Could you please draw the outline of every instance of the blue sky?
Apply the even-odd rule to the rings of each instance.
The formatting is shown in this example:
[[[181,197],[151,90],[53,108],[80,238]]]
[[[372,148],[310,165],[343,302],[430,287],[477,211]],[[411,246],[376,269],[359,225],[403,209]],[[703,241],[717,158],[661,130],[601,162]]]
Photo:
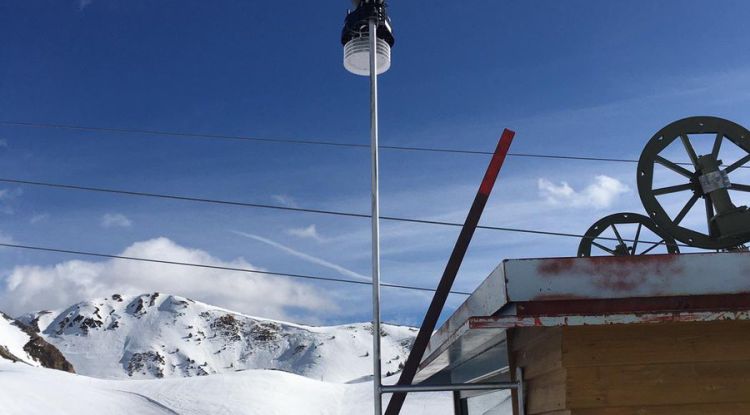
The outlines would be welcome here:
[[[503,127],[517,130],[514,152],[637,158],[647,139],[668,122],[690,115],[718,115],[750,127],[750,59],[745,21],[750,5],[743,1],[565,2],[438,1],[430,3],[393,0],[390,9],[396,36],[392,69],[381,78],[381,140],[383,144],[492,150]],[[348,74],[342,67],[339,35],[348,1],[323,2],[50,0],[0,3],[0,120],[36,122],[369,143],[367,79]],[[367,213],[369,206],[369,154],[367,150],[98,133],[0,126],[0,177],[5,177]],[[131,248],[144,255],[171,255],[249,265],[275,271],[346,277],[369,274],[369,223],[365,220],[4,185],[0,187],[0,231],[2,238],[22,243],[115,253]],[[0,249],[0,308],[18,312],[63,305],[114,290],[166,290],[252,313],[316,323],[334,323],[369,319],[369,288],[265,280],[264,287],[222,285],[218,282],[256,278],[242,275],[208,275],[151,267],[122,270],[115,264],[65,256]],[[581,233],[600,216],[622,210],[642,211],[636,190],[634,165],[509,158],[482,221],[486,224]],[[382,151],[382,215],[462,221],[488,160],[485,156]],[[434,287],[459,229],[388,223],[383,225],[383,280]],[[504,258],[575,255],[578,240],[478,231],[455,286],[470,291]],[[414,324],[421,320],[429,295],[384,289],[383,319]],[[599,176],[615,179],[616,185],[603,186]],[[460,305],[461,297],[454,297],[448,306]],[[206,277],[218,281],[206,288]]]

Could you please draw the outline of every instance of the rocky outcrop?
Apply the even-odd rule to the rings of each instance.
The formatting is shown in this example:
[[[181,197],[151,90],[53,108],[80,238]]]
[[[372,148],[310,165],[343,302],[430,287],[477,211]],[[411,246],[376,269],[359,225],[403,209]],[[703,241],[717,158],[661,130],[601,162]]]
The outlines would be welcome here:
[[[4,340],[12,342],[9,344],[0,344],[0,357],[15,362],[21,362],[35,366],[40,365],[47,368],[56,369],[66,371],[71,373],[75,373],[73,366],[56,347],[44,340],[38,333],[37,320],[33,320],[33,325],[28,325],[16,320],[1,312],[0,317],[5,328],[8,337],[4,339],[0,337],[0,343]]]
[[[27,326],[15,320],[14,324],[31,337],[29,341],[23,348],[30,356],[40,363],[43,367],[60,370],[72,373],[75,373],[74,367],[57,348],[46,341],[37,334],[32,327]]]
[[[152,375],[157,378],[163,378],[164,376],[163,368],[166,362],[164,357],[159,352],[147,351],[149,352],[135,353],[128,359],[127,367],[128,375],[132,377],[136,373]]]

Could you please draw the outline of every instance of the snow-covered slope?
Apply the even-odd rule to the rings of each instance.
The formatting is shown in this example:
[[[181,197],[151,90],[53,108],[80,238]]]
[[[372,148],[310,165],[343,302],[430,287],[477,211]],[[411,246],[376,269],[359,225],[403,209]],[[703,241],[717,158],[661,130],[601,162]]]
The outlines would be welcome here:
[[[371,374],[371,354],[372,330],[370,324],[356,324],[328,327],[311,327],[247,316],[177,296],[155,293],[129,297],[116,294],[106,298],[79,303],[61,311],[45,311],[19,317],[20,321],[39,330],[42,337],[60,350],[80,374],[107,379],[127,378],[136,379],[184,377],[226,373],[249,369],[276,369],[330,382],[348,382]],[[383,372],[395,373],[405,359],[416,332],[414,328],[384,325],[381,332],[383,355]]]
[[[11,361],[19,361],[34,366],[38,366],[41,364],[26,352],[23,347],[31,340],[29,335],[22,331],[19,327],[14,324],[12,319],[4,314],[0,312],[0,358],[4,358]]]
[[[102,380],[45,369],[0,362],[0,408],[5,415],[37,415],[46,414],[69,415],[106,414],[110,415],[197,414],[331,415],[372,414],[372,386],[370,382],[354,384],[340,384],[323,382],[279,371],[255,370],[201,377],[154,380]],[[430,394],[409,395],[402,415],[446,415],[454,413],[450,393]],[[503,412],[490,412],[490,414],[511,414],[509,402],[505,401]]]
[[[9,415],[66,414],[195,414],[218,413],[226,414],[315,415],[319,414],[342,415],[372,413],[371,352],[372,331],[369,323],[327,327],[311,327],[247,316],[179,297],[156,293],[129,297],[118,295],[80,303],[61,311],[43,311],[18,318],[61,350],[82,376],[0,359],[0,413]],[[384,326],[381,332],[385,372],[396,372],[406,356],[417,330],[408,327]],[[451,393],[423,394],[409,395],[402,415],[445,415],[453,413]],[[32,331],[21,331],[7,319],[0,321],[0,344],[7,344],[8,353],[21,353],[29,338],[44,341]],[[484,415],[506,415],[512,413],[508,393],[500,395],[473,409]],[[397,376],[389,376],[384,383],[395,383]]]

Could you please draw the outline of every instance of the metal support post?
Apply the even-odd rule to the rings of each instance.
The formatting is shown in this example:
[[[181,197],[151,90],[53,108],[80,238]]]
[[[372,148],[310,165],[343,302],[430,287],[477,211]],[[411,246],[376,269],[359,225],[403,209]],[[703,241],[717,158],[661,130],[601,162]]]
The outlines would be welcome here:
[[[500,139],[460,233],[423,321],[401,374],[398,382],[400,386],[411,385],[442,311],[478,223],[513,139],[515,132],[505,129]],[[398,415],[406,398],[406,392],[396,392],[391,399],[386,410],[386,415]]]
[[[516,381],[518,384],[516,391],[517,401],[518,415],[526,415],[525,391],[525,387],[523,374],[523,370],[520,366],[516,370]]]
[[[461,395],[460,391],[453,391],[452,393],[453,397],[454,411],[454,415],[464,415],[464,411],[462,407],[463,403],[461,399]]]
[[[375,415],[381,415],[382,413],[380,329],[380,276],[379,235],[379,174],[378,169],[379,165],[378,154],[378,111],[377,88],[377,19],[372,17],[369,21],[370,61],[370,91],[371,99],[370,103],[371,123],[371,177],[372,183],[371,192],[372,236],[372,301],[373,313],[372,317],[373,339],[373,385],[374,411]]]

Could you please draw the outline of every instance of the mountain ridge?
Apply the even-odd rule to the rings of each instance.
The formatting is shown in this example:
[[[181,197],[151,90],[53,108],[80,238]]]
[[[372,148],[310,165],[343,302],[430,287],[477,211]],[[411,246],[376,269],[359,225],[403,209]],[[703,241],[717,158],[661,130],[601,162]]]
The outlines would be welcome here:
[[[30,313],[17,318],[47,342],[58,348],[73,365],[79,374],[106,379],[145,379],[201,376],[252,369],[275,369],[330,382],[351,382],[365,380],[371,373],[372,326],[368,323],[315,327],[250,316],[206,304],[183,297],[155,292],[138,295],[113,295],[103,298],[80,302],[61,310]],[[381,327],[384,373],[396,373],[405,361],[417,330],[409,327],[386,325]]]

